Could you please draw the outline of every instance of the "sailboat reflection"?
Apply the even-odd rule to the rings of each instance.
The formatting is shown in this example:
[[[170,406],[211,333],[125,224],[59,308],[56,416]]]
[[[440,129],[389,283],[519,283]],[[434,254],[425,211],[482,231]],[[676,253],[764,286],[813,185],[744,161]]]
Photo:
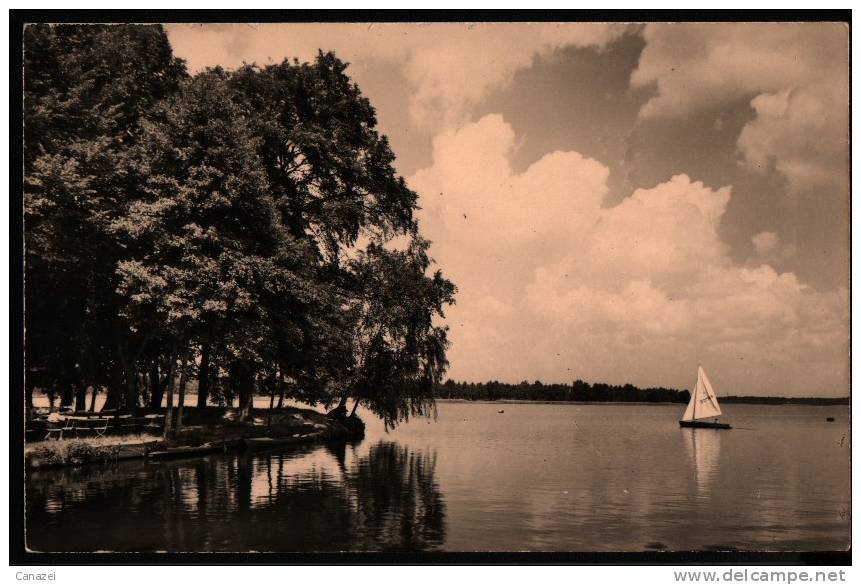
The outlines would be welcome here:
[[[708,429],[682,429],[681,432],[684,436],[686,450],[693,469],[698,496],[708,496],[711,492],[711,486],[718,471],[721,445],[721,433]]]

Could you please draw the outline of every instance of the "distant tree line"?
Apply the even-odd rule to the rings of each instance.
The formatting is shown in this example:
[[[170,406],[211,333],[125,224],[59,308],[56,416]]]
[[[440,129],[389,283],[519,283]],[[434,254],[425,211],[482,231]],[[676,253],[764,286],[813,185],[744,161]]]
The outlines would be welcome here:
[[[720,398],[720,402],[727,403],[771,404],[794,404],[817,405],[847,405],[851,402],[849,397],[826,398],[824,397],[783,397],[761,396],[728,396]]]
[[[448,380],[439,386],[435,396],[444,399],[486,400],[513,400],[597,402],[672,402],[687,403],[690,398],[690,391],[665,388],[638,388],[630,384],[620,386],[601,383],[591,384],[578,379],[571,384],[544,384],[538,380],[532,383],[525,380],[517,384],[490,381],[485,383],[459,382]]]
[[[394,171],[394,155],[385,136],[378,134],[375,110],[345,72],[347,65],[330,53],[321,52],[312,63],[288,61],[263,67],[248,64],[232,72],[215,67],[190,76],[182,60],[175,57],[161,25],[27,25],[24,36],[25,390],[29,407],[36,387],[59,395],[63,405],[84,410],[88,388],[106,394],[105,408],[129,411],[166,404],[168,425],[181,425],[191,379],[197,380],[196,407],[205,408],[210,397],[239,398],[240,418],[247,419],[255,392],[335,407],[345,413],[348,399],[363,404],[390,424],[433,411],[433,391],[446,369],[447,328],[435,321],[454,300],[455,286],[432,267],[416,218],[417,196]]]
[[[479,400],[514,400],[537,401],[606,402],[687,403],[690,399],[690,391],[660,387],[642,389],[629,384],[619,386],[602,383],[591,384],[578,379],[571,384],[545,384],[540,381],[531,383],[525,380],[517,384],[494,381],[474,383],[470,382],[460,382],[449,379],[438,387],[435,393],[435,398],[446,399]],[[849,404],[849,397],[837,398],[751,396],[720,396],[720,403],[782,404],[833,405]]]

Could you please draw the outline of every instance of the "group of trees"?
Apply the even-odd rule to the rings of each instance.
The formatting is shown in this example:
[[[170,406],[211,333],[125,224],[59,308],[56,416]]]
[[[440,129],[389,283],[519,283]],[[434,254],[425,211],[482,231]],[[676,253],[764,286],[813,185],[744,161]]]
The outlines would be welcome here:
[[[433,408],[432,392],[446,370],[447,329],[438,322],[454,299],[455,286],[435,271],[414,216],[418,197],[393,170],[394,157],[386,138],[377,132],[374,109],[333,54],[321,52],[313,63],[286,62],[262,68],[248,64],[232,72],[215,67],[190,76],[159,25],[30,25],[24,32],[25,323],[26,387],[29,406],[34,388],[56,389],[65,404],[84,409],[87,387],[106,391],[105,407],[129,411],[166,402],[169,414],[176,403],[180,425],[189,380],[197,378],[197,406],[204,409],[211,394],[239,398],[240,416],[247,419],[254,394],[262,391],[346,410],[348,399],[363,403],[390,425]]]
[[[674,402],[687,403],[690,399],[689,391],[664,388],[654,388],[640,389],[628,383],[622,386],[599,383],[591,384],[578,379],[570,385],[566,384],[542,384],[539,380],[532,383],[524,380],[518,384],[511,384],[494,381],[483,383],[471,383],[448,380],[440,386],[436,393],[436,398],[451,398],[471,400],[515,400],[597,402]]]

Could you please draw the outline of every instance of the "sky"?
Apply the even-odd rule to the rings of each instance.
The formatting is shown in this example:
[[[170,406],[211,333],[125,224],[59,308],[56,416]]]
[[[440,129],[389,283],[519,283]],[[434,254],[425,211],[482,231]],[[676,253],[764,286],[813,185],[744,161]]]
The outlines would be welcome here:
[[[192,71],[217,65],[232,69],[245,62],[263,65],[288,59],[312,60],[318,49],[331,50],[350,65],[347,71],[376,108],[380,132],[390,137],[398,171],[419,195],[421,232],[432,241],[431,255],[458,288],[457,303],[445,312],[451,339],[449,378],[470,381],[600,382],[690,388],[700,362],[720,395],[846,396],[849,388],[849,270],[848,27],[833,23],[602,24],[598,23],[446,23],[440,24],[367,24],[167,25],[171,45]]]

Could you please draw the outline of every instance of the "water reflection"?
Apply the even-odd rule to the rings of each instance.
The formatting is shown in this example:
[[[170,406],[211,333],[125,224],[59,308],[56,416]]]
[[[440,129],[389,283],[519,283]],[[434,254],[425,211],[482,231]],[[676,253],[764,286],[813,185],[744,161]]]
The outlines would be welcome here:
[[[686,450],[694,472],[697,496],[704,497],[711,495],[711,487],[718,470],[719,464],[721,444],[721,431],[706,429],[679,429],[684,436]]]
[[[382,424],[368,423],[367,439],[359,445],[341,444],[161,463],[133,462],[27,474],[27,543],[35,550],[205,550],[244,551],[383,550],[602,551],[742,549],[747,550],[845,550],[850,541],[849,418],[845,407],[727,405],[733,422],[752,431],[680,430],[676,405],[506,405],[504,417],[493,404],[442,403],[436,424],[419,419],[386,434]],[[845,423],[825,423],[825,416],[834,416]]]
[[[156,464],[124,463],[108,467],[36,473],[31,474],[27,495],[27,542],[30,549],[44,551],[91,551],[96,550],[241,551],[430,550],[440,547],[446,535],[445,506],[436,477],[436,454],[429,450],[414,450],[391,442],[381,441],[361,451],[354,445],[342,444],[301,450],[238,454]]]
[[[351,507],[355,512],[355,526],[364,539],[377,544],[381,548],[401,550],[425,550],[438,547],[443,543],[445,534],[445,507],[440,490],[435,478],[436,468],[436,453],[410,450],[406,447],[395,443],[382,441],[371,447],[368,457],[360,459],[357,465],[348,466],[350,470],[345,477]]]

